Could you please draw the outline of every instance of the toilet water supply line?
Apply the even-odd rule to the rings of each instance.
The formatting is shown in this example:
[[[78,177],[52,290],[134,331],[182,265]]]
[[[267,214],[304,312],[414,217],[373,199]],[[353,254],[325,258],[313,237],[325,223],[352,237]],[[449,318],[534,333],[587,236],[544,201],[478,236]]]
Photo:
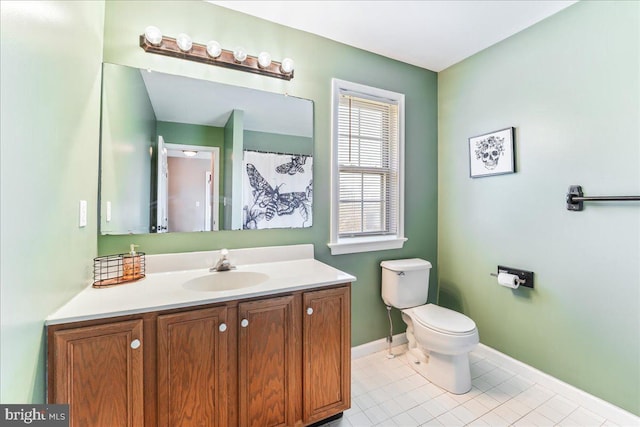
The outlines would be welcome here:
[[[396,356],[392,353],[393,331],[393,326],[392,322],[391,313],[392,306],[388,305],[387,306],[387,311],[389,323],[390,325],[389,334],[387,338],[388,346],[388,351],[387,358],[391,359],[395,357]],[[396,272],[398,276],[405,276],[405,271]]]
[[[390,325],[389,334],[387,338],[388,346],[388,351],[387,358],[391,359],[395,357],[395,356],[392,352],[393,329],[391,314],[391,306],[387,305],[387,311],[389,323]]]

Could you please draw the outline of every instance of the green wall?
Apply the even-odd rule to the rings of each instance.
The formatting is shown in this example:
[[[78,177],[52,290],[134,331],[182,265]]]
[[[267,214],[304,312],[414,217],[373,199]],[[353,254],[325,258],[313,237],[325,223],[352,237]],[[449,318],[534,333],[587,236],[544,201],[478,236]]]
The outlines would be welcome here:
[[[163,136],[165,143],[188,145],[206,146],[224,148],[224,129],[218,127],[181,123],[157,121],[157,134]]]
[[[481,342],[638,415],[640,411],[640,245],[640,219],[638,203],[587,203],[583,212],[567,212],[564,197],[570,184],[582,185],[587,195],[640,194],[640,29],[640,2],[580,2],[528,29],[438,74],[439,136],[439,249],[440,304],[462,310],[478,324]],[[511,126],[515,126],[517,174],[469,179],[467,137]],[[498,286],[491,274],[499,264],[535,271],[535,289],[512,290]]]
[[[97,216],[98,149],[104,2],[1,2],[0,6],[1,23],[0,70],[0,148],[0,299],[1,303],[0,360],[0,402],[5,403],[45,402],[45,362],[44,319],[90,283],[92,258],[96,256]],[[79,200],[87,200],[89,220],[86,227],[78,228]]]
[[[103,254],[124,251],[132,241],[148,254],[160,253],[303,243],[313,243],[317,259],[357,276],[358,280],[353,287],[353,310],[352,343],[356,345],[382,338],[388,330],[386,311],[380,299],[380,260],[418,256],[437,263],[437,138],[436,73],[395,61],[303,32],[284,27],[200,1],[174,2],[127,1],[106,3],[104,61],[211,80],[296,96],[314,101],[314,175],[314,226],[308,229],[284,230],[219,231],[214,233],[172,233],[167,235],[99,236],[99,253]],[[406,98],[406,177],[405,232],[409,239],[403,249],[352,255],[331,256],[326,245],[329,239],[329,181],[325,178],[330,170],[330,151],[331,81],[333,77],[404,93]],[[268,50],[276,60],[291,56],[296,64],[295,79],[287,81],[146,53],[138,46],[138,38],[148,24],[158,26],[165,34],[174,36],[183,31],[188,32],[194,41],[203,42],[215,37],[226,49],[241,44],[250,52]],[[399,331],[402,323],[397,316],[395,324]],[[436,282],[435,270],[430,278]]]

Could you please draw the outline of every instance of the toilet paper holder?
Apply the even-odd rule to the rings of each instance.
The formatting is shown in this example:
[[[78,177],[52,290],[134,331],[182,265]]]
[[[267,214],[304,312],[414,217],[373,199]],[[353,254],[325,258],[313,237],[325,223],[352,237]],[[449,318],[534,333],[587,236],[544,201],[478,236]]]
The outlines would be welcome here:
[[[512,274],[518,276],[518,282],[519,286],[522,286],[532,288],[534,287],[534,281],[533,279],[534,273],[529,271],[518,269],[513,268],[499,265],[497,268],[497,273],[490,273],[491,276],[497,277],[499,273],[505,273]]]

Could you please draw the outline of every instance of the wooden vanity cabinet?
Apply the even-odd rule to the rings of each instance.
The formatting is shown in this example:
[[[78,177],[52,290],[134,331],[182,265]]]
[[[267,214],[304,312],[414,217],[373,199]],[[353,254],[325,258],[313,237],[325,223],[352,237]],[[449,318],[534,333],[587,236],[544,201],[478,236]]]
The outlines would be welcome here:
[[[70,403],[71,426],[148,427],[198,426],[261,427],[309,425],[342,412],[350,407],[350,283],[338,286],[288,294],[116,318],[49,326],[48,403]]]
[[[49,360],[49,392],[48,401],[52,403],[70,403],[70,427],[89,426],[138,427],[144,426],[143,335],[143,319],[127,320],[98,325],[93,325],[53,331],[49,336],[49,346],[55,356]]]
[[[238,336],[238,368],[239,426],[244,427],[283,427],[299,425],[300,415],[300,388],[299,381],[300,351],[299,326],[300,300],[299,296],[285,296],[239,303],[238,308],[239,331]]]
[[[157,390],[158,418],[157,422],[159,426],[228,426],[227,416],[228,404],[227,380],[228,376],[227,368],[229,339],[227,322],[227,306],[161,315],[157,317]]]
[[[308,425],[337,414],[350,408],[351,385],[350,364],[351,360],[350,315],[350,286],[307,292],[303,294],[303,344],[302,348],[303,364],[303,406],[304,424]]]

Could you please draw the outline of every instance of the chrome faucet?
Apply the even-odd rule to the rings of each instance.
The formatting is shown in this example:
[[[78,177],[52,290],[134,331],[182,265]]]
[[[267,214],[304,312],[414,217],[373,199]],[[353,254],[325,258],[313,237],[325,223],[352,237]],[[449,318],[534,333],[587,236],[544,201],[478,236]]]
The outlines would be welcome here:
[[[214,267],[210,268],[210,272],[217,271],[219,272],[224,271],[228,271],[232,269],[235,269],[235,266],[231,265],[231,263],[227,257],[229,253],[227,249],[222,249],[220,252],[221,256],[216,263]]]

